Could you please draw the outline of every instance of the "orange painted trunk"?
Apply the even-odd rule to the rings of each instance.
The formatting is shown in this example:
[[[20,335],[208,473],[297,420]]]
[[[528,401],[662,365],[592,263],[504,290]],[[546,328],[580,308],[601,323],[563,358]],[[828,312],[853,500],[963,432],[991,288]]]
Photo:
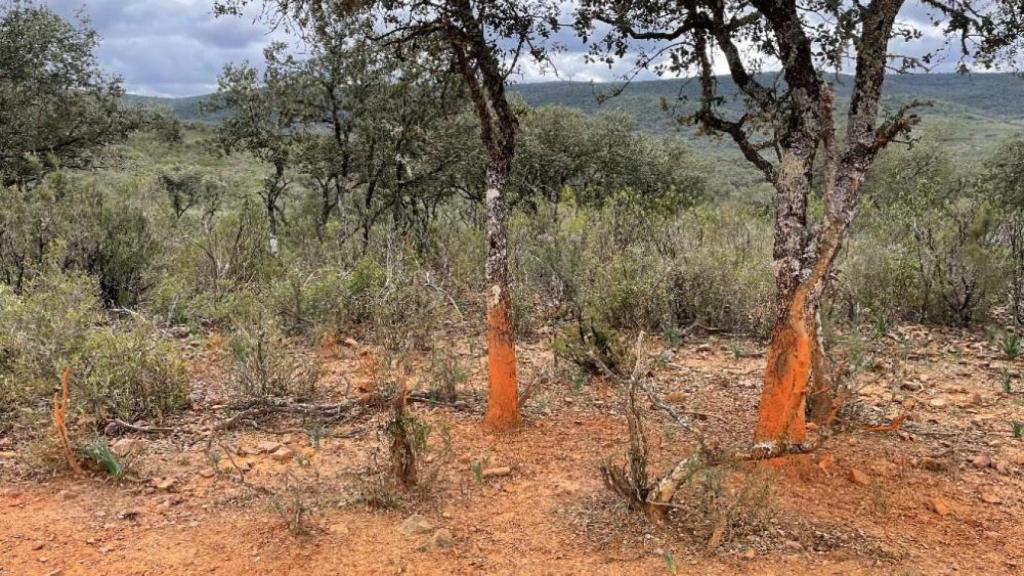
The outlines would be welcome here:
[[[489,386],[487,410],[484,422],[490,427],[497,430],[507,430],[518,426],[521,418],[519,410],[515,346],[511,331],[508,299],[503,295],[488,305],[488,366]]]
[[[806,440],[805,404],[812,363],[813,329],[809,327],[805,307],[806,293],[802,288],[796,294],[789,306],[785,317],[779,320],[774,330],[767,354],[767,361],[754,438],[755,443],[771,442],[784,443],[799,443]]]

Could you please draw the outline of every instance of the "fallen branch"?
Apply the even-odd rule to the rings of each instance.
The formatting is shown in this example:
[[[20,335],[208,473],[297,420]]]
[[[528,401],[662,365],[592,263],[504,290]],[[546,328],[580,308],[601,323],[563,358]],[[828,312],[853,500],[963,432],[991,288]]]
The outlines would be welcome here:
[[[141,433],[171,433],[179,431],[177,428],[167,427],[147,426],[132,424],[120,419],[113,419],[111,422],[118,428],[124,429]]]

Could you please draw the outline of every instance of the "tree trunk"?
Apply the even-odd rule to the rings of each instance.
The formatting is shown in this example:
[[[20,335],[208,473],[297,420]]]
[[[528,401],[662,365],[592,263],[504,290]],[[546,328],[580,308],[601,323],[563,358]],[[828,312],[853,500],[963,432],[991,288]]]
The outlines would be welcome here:
[[[809,420],[820,427],[826,427],[830,426],[835,415],[837,389],[825,354],[820,315],[820,306],[815,313],[815,337],[812,341],[811,358],[811,380],[807,403],[807,416]]]
[[[811,171],[815,150],[813,142],[809,139],[792,146],[784,155],[775,187],[775,223],[774,270],[777,293],[777,312],[767,355],[762,391],[754,437],[755,443],[801,443],[806,437],[806,421],[805,410],[808,385],[817,350],[817,298],[809,298],[812,287],[805,282],[808,277],[805,261],[808,245],[806,205],[811,186]]]
[[[492,162],[487,174],[486,206],[487,220],[487,249],[486,262],[487,300],[488,368],[489,387],[487,410],[485,420],[487,425],[498,430],[511,429],[520,423],[515,345],[511,322],[511,300],[509,288],[506,219],[506,208],[503,194],[507,180],[509,162]]]
[[[782,298],[780,302],[781,309],[774,326],[767,354],[767,361],[763,381],[763,386],[754,438],[755,442],[800,443],[806,439],[805,406],[808,383],[812,368],[812,349],[816,338],[813,312],[807,309],[807,289],[801,286],[791,298]]]

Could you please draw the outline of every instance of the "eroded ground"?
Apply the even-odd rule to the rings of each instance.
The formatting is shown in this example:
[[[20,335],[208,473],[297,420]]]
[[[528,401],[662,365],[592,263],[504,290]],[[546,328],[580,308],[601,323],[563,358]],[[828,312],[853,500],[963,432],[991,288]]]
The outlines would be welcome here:
[[[856,421],[813,456],[774,467],[749,466],[706,478],[681,499],[681,507],[665,525],[651,525],[603,486],[599,465],[624,451],[627,431],[618,393],[609,383],[595,381],[581,388],[555,378],[544,381],[528,404],[524,429],[508,435],[489,434],[479,424],[483,407],[479,390],[465,390],[460,408],[415,404],[411,410],[431,424],[431,452],[421,465],[424,487],[404,494],[380,488],[369,477],[387,463],[378,431],[387,414],[368,412],[320,431],[298,417],[247,422],[216,437],[216,462],[207,457],[207,432],[224,418],[222,384],[228,377],[228,359],[217,339],[196,339],[193,363],[194,406],[168,424],[174,432],[120,434],[134,455],[128,480],[116,484],[97,473],[83,478],[26,478],[17,445],[0,446],[0,575],[90,575],[583,574],[669,574],[673,563],[678,574],[1024,574],[1024,531],[1021,527],[1024,441],[1013,437],[1012,421],[1024,421],[1024,387],[1019,360],[1009,361],[979,335],[904,326],[902,345],[892,338],[891,355],[858,378],[863,387]],[[709,443],[741,447],[752,429],[762,364],[760,344],[720,336],[689,339],[655,371],[658,392],[682,409],[707,415],[692,417]],[[368,387],[367,361],[375,352],[351,343],[325,346],[320,355],[324,397],[335,400]],[[654,414],[649,431],[657,469],[688,453],[692,436]],[[538,378],[551,353],[542,339],[523,351],[523,380]],[[459,342],[472,387],[481,388],[484,376],[480,344]],[[906,412],[908,420],[896,431],[871,431]],[[365,505],[368,495],[386,501],[386,507]],[[483,477],[506,466],[510,473]]]

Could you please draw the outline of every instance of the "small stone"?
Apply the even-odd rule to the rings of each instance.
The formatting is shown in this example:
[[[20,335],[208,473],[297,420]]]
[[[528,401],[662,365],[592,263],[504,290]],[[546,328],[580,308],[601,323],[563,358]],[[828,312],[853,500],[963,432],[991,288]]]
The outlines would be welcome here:
[[[212,469],[208,468],[204,468],[198,472],[198,475],[203,478],[211,478],[217,473]]]
[[[256,449],[257,453],[272,453],[276,451],[283,446],[280,442],[267,441],[262,441],[257,444]]]
[[[155,478],[150,482],[151,486],[159,490],[169,490],[175,486],[176,482],[176,478],[167,478],[163,479],[159,478]]]
[[[948,515],[951,511],[949,506],[944,499],[938,497],[934,497],[928,500],[929,508],[938,515],[944,517]]]
[[[0,460],[12,460],[16,459],[18,453],[11,451],[0,451]]]
[[[294,456],[294,451],[290,448],[286,446],[279,446],[271,455],[272,458],[280,462],[286,462],[291,460]]]
[[[138,454],[142,451],[145,441],[140,439],[130,438],[120,438],[110,445],[111,452],[120,457]]]
[[[948,401],[943,398],[935,398],[929,401],[929,405],[933,408],[944,408],[948,405]]]
[[[424,534],[433,530],[433,525],[430,521],[418,514],[413,514],[401,522],[399,526],[401,531],[407,535]]]
[[[338,535],[346,535],[349,533],[349,529],[346,523],[339,522],[332,525],[329,529],[330,533]]]
[[[511,467],[507,466],[489,468],[482,471],[482,477],[485,478],[499,477],[503,477],[511,475],[512,471]]]
[[[45,545],[45,543],[41,541],[37,541],[32,544],[31,550],[36,551],[41,550]]]
[[[129,521],[137,519],[142,513],[140,509],[127,509],[119,512],[117,516],[119,519]]]
[[[984,492],[980,494],[980,499],[985,502],[991,504],[999,504],[1002,502],[1001,498],[997,495],[992,493]]]
[[[349,337],[344,339],[344,344],[347,346],[351,348],[358,348],[359,346],[359,342],[353,338]]]
[[[756,557],[756,552],[752,549],[747,549],[747,550],[740,554],[740,557],[744,559],[750,560]]]
[[[454,539],[451,532],[446,528],[441,528],[434,532],[425,544],[426,549],[447,549],[452,547],[454,543]]]
[[[682,403],[685,400],[686,396],[683,392],[678,391],[669,393],[664,397],[667,402],[678,404]]]
[[[862,486],[866,486],[870,484],[870,478],[867,474],[862,471],[858,469],[851,469],[849,475],[849,480],[853,483]]]
[[[992,460],[990,456],[986,454],[980,454],[971,460],[971,464],[976,468],[981,469],[990,467],[992,464]]]

